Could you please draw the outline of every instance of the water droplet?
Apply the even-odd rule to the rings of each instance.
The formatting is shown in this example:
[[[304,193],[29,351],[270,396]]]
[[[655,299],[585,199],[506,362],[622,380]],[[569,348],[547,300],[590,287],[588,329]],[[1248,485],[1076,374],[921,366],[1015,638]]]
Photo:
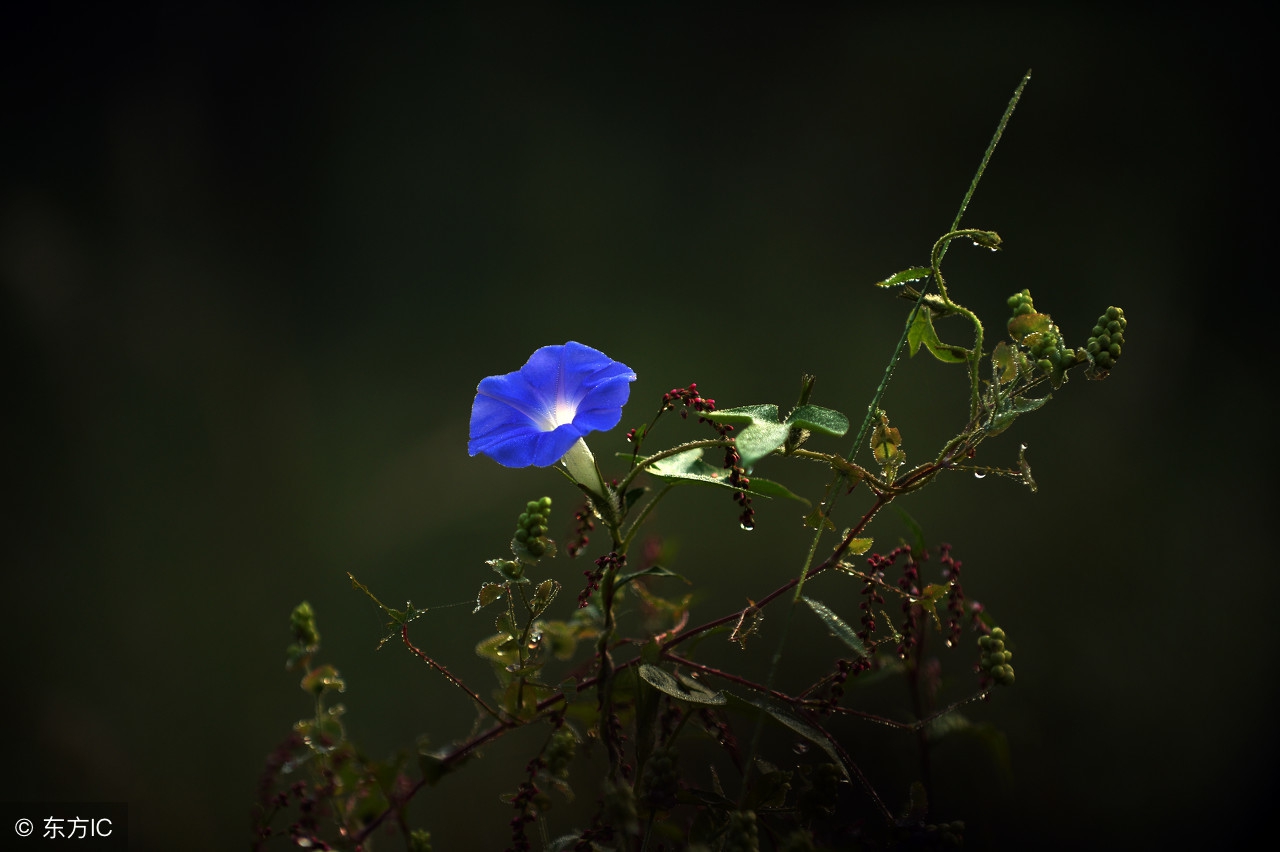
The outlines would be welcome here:
[[[754,524],[749,525],[745,523],[740,523],[740,528],[745,531],[750,531],[754,530]]]
[[[951,648],[955,646],[955,644],[952,639],[949,638],[945,640],[945,645],[947,648]]]
[[[809,749],[808,744],[799,740],[793,746],[793,750],[796,755],[805,755]]]
[[[973,476],[977,479],[981,479],[985,478],[987,474],[984,472],[979,471],[975,471]]]

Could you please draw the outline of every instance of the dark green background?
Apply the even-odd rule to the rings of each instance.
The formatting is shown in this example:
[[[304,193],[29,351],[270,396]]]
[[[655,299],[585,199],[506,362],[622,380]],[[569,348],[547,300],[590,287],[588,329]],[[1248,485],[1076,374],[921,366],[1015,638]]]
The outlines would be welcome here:
[[[535,347],[576,338],[628,364],[639,374],[623,426],[645,421],[665,389],[695,381],[722,405],[792,401],[802,370],[819,374],[816,402],[855,414],[864,408],[901,326],[906,306],[869,284],[926,258],[948,224],[1012,89],[1028,66],[1036,72],[965,222],[1000,231],[1008,249],[997,256],[956,245],[947,262],[953,293],[999,331],[1009,293],[1028,286],[1076,345],[1108,303],[1124,306],[1132,324],[1121,366],[1107,383],[1071,382],[1049,407],[983,448],[985,462],[1007,465],[1025,441],[1041,491],[955,474],[906,503],[932,540],[953,542],[969,589],[1005,625],[1016,645],[1018,686],[967,712],[1008,732],[1015,782],[961,749],[937,754],[956,797],[938,802],[940,818],[969,817],[973,846],[1091,848],[1239,838],[1273,796],[1276,663],[1271,618],[1269,371],[1252,341],[1270,322],[1259,303],[1274,285],[1254,258],[1264,234],[1252,200],[1264,195],[1260,26],[1218,7],[1197,17],[1063,5],[856,7],[839,12],[427,9],[426,5],[260,7],[246,4],[6,11],[0,29],[0,254],[7,391],[5,580],[0,613],[6,743],[0,798],[128,800],[136,849],[242,849],[262,759],[308,705],[282,664],[289,608],[305,597],[317,607],[327,658],[347,675],[350,733],[374,754],[387,754],[425,731],[440,745],[468,731],[466,700],[397,648],[374,654],[380,619],[344,578],[351,570],[386,599],[437,606],[471,599],[526,499],[550,493],[566,530],[573,492],[550,470],[508,471],[465,454],[469,405],[479,378],[516,369]],[[739,533],[728,498],[696,490],[670,499],[657,521],[680,540],[678,568],[709,593],[695,615],[714,617],[768,591],[796,570],[805,541],[794,505],[760,505],[758,532]],[[510,811],[495,796],[517,785],[532,739],[513,737],[424,797],[418,813],[443,848],[501,848]],[[964,376],[925,357],[903,364],[885,402],[913,460],[926,459],[964,416]],[[438,610],[414,631],[419,642],[481,686],[489,676],[469,650],[488,625],[461,606]],[[793,636],[788,665],[826,666],[839,649],[816,628]],[[829,580],[813,594],[854,618],[854,587]],[[734,665],[767,655],[782,614],[747,654],[716,652]],[[882,763],[867,766],[895,806],[906,788]],[[894,735],[851,726],[856,759]],[[567,610],[582,566],[556,561]],[[871,530],[887,546],[904,530],[889,514]],[[619,431],[592,442],[600,458],[622,447]]]

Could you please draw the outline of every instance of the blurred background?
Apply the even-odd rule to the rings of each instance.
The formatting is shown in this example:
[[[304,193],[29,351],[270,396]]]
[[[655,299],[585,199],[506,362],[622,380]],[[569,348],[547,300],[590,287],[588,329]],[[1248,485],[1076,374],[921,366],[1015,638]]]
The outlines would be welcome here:
[[[1014,641],[1017,686],[966,712],[1008,734],[1011,777],[960,748],[935,756],[955,792],[935,803],[941,819],[968,818],[974,848],[1089,848],[1242,839],[1274,797],[1276,651],[1269,624],[1271,459],[1259,297],[1249,294],[1264,237],[1255,199],[1265,194],[1261,28],[1224,10],[1199,18],[1070,4],[866,6],[835,11],[489,9],[442,4],[191,4],[140,7],[26,5],[0,13],[0,288],[7,373],[5,586],[0,598],[8,761],[0,799],[127,800],[135,850],[244,848],[263,760],[309,705],[283,664],[290,608],[305,598],[318,610],[324,658],[346,674],[349,734],[373,756],[388,755],[425,732],[439,746],[466,735],[473,718],[464,698],[396,646],[376,653],[380,614],[347,583],[349,570],[387,601],[439,607],[415,626],[415,640],[483,689],[490,676],[470,649],[490,625],[467,605],[528,499],[551,495],[554,528],[568,534],[574,493],[550,470],[508,470],[465,453],[470,403],[479,378],[517,369],[537,346],[575,339],[601,349],[638,372],[622,426],[592,443],[604,461],[671,387],[695,382],[722,406],[794,400],[802,371],[819,375],[814,401],[856,415],[866,408],[908,308],[870,283],[919,263],[950,223],[1007,100],[1028,66],[1035,75],[964,221],[1004,236],[999,255],[956,245],[946,260],[951,290],[999,335],[1008,295],[1026,286],[1077,346],[1108,304],[1123,306],[1131,322],[1123,360],[1107,383],[1069,382],[1049,406],[983,447],[983,462],[1009,466],[1024,442],[1041,490],[957,473],[903,503],[933,542],[952,542],[970,595],[984,602]],[[741,533],[728,497],[692,489],[665,502],[656,522],[679,552],[673,565],[703,590],[694,618],[737,609],[794,574],[807,541],[796,505],[758,504],[758,531]],[[510,811],[496,796],[520,783],[530,741],[514,736],[421,797],[415,812],[443,849],[503,847]],[[885,401],[913,462],[929,458],[965,417],[963,373],[923,357],[902,363]],[[826,668],[840,648],[807,622],[789,644],[788,666]],[[744,655],[728,644],[715,659],[749,668],[767,657],[782,617]],[[855,619],[857,589],[827,577],[815,596]],[[866,768],[895,808],[906,785],[878,760]],[[888,513],[870,530],[887,549],[907,528]],[[555,561],[568,607],[585,566]],[[890,735],[850,726],[856,760]],[[822,477],[759,469],[814,496]],[[677,442],[699,433],[678,423],[654,440]],[[947,665],[963,681],[968,658]]]

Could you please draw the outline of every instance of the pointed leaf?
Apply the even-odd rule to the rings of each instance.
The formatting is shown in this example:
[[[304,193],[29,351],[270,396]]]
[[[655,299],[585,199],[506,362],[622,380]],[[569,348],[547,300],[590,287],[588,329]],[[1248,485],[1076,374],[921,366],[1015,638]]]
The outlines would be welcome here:
[[[943,627],[936,607],[939,601],[946,599],[951,590],[951,583],[941,583],[939,584],[929,584],[923,591],[921,597],[916,600],[917,604],[921,606],[924,611],[931,615],[938,629]]]
[[[851,539],[849,544],[845,551],[846,555],[860,555],[866,553],[871,547],[874,541],[873,537],[856,537]]]
[[[478,613],[482,608],[499,599],[506,589],[505,585],[494,583],[485,583],[481,587],[477,596],[477,602],[472,614]]]
[[[913,357],[922,343],[942,363],[966,363],[968,351],[962,347],[942,343],[938,337],[929,311],[921,310],[916,312],[908,333],[909,351]]]
[[[879,282],[877,282],[875,286],[887,288],[927,278],[932,273],[933,269],[926,267],[914,267],[898,272]]]
[[[833,611],[824,604],[806,596],[801,597],[828,627],[836,637],[842,641],[860,657],[868,657],[867,649],[854,630]]]
[[[840,412],[814,405],[802,405],[793,410],[786,420],[788,425],[836,437],[843,436],[848,430],[850,425],[847,417]]]
[[[992,354],[993,374],[999,383],[1004,384],[1016,379],[1018,374],[1018,367],[1014,355],[1015,351],[1006,342],[1002,341],[997,344]]]
[[[1033,398],[1029,399],[1025,398],[1013,400],[1009,409],[1018,416],[1038,409],[1051,399],[1051,394],[1041,398]]]
[[[780,422],[779,412],[776,405],[768,404],[759,404],[701,413],[701,416],[714,422],[731,425],[748,425],[759,422],[774,423]]]
[[[811,501],[794,493],[784,486],[774,481],[752,476],[750,480],[750,487],[746,490],[749,494],[762,496],[770,498],[782,498],[796,501],[811,506]]]
[[[554,598],[560,589],[560,584],[553,579],[546,579],[539,584],[532,601],[530,607],[534,616],[541,614]]]
[[[697,448],[667,458],[648,466],[647,471],[660,479],[684,481],[736,490],[728,482],[728,471],[702,460],[703,449]],[[808,505],[810,501],[792,492],[784,486],[773,481],[753,476],[746,491],[750,494],[770,498],[778,497],[794,500]]]
[[[921,526],[910,514],[899,506],[895,505],[894,509],[910,532],[914,543],[911,554],[918,560],[923,559],[923,555],[927,548],[927,543]]]
[[[621,575],[615,580],[615,588],[619,587],[624,584],[638,577],[646,576],[667,577],[674,577],[682,580],[687,584],[691,584],[689,580],[682,575],[672,571],[660,565],[654,565],[642,570]]]
[[[835,525],[820,506],[814,509],[803,518],[803,524],[807,527],[816,530],[820,528],[824,528],[831,531],[835,531]]]
[[[637,668],[641,678],[652,687],[675,698],[692,703],[711,705],[722,705],[727,702],[723,693],[713,692],[699,682],[683,677],[678,680],[670,673],[665,670],[649,664],[642,664]]]

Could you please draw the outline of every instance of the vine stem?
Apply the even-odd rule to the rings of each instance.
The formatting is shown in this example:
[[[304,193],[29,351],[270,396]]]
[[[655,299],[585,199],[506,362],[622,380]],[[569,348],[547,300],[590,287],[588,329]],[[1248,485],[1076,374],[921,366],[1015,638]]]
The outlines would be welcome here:
[[[932,275],[923,284],[866,411],[864,418],[846,460],[852,463],[864,441],[917,314],[922,308],[930,281],[936,276]],[[1028,69],[1019,83],[1002,116],[957,211],[949,232],[956,231],[1010,119],[1030,78],[1032,69]],[[793,614],[800,599],[804,583],[811,574],[810,568],[823,532],[823,524],[819,523],[795,584],[795,592],[782,627],[777,650],[773,656],[765,683],[772,690],[787,640]],[[759,719],[755,726],[743,774],[740,802],[744,802],[749,788],[748,784],[763,729],[763,719]],[[829,495],[824,508],[828,517],[839,492],[834,486],[844,474],[837,472],[827,490]],[[949,241],[933,251],[935,270],[949,246]],[[886,500],[882,494],[873,508],[871,514],[878,510]]]

